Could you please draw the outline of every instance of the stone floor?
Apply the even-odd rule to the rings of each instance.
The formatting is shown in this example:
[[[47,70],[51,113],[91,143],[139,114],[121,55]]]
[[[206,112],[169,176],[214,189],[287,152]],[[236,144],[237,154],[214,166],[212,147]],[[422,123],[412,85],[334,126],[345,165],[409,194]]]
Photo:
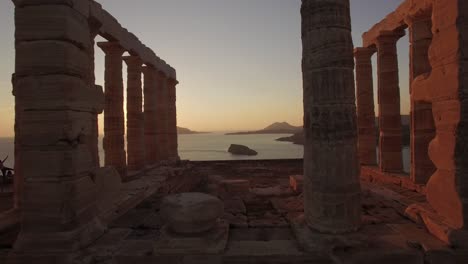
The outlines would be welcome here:
[[[224,254],[204,256],[179,255],[165,256],[156,256],[153,251],[154,242],[158,239],[162,225],[159,215],[159,205],[162,195],[157,193],[112,223],[108,233],[87,250],[88,256],[92,255],[98,263],[329,263],[464,263],[462,256],[457,256],[456,251],[448,247],[430,235],[422,228],[405,217],[404,210],[411,203],[424,201],[424,195],[414,191],[409,191],[397,185],[376,184],[363,181],[363,227],[356,240],[353,235],[331,238],[331,246],[321,252],[305,252],[303,242],[295,233],[292,227],[303,211],[302,194],[296,193],[289,188],[289,175],[301,174],[301,161],[244,162],[206,162],[192,163],[191,176],[202,179],[193,190],[210,193],[221,198],[225,205],[224,219],[231,224],[227,246]],[[334,239],[346,241],[351,236],[350,243],[335,242]],[[360,239],[366,243],[352,244]]]
[[[363,227],[359,233],[345,236],[331,236],[309,233],[299,225],[303,210],[302,193],[293,191],[289,186],[289,176],[303,173],[301,160],[284,161],[191,162],[175,169],[168,168],[153,175],[165,175],[162,179],[167,180],[153,194],[142,200],[134,207],[110,222],[108,232],[80,254],[80,259],[85,263],[220,263],[422,263],[467,263],[467,255],[463,255],[456,249],[449,248],[440,241],[428,234],[424,228],[410,221],[404,214],[405,207],[415,202],[424,202],[424,195],[390,183],[382,184],[363,181]],[[168,193],[194,191],[210,193],[221,198],[225,206],[224,220],[230,223],[227,247],[221,255],[157,255],[153,250],[155,243],[161,235],[162,222],[159,215],[159,207],[162,197]],[[319,250],[310,250],[310,244],[327,245]]]

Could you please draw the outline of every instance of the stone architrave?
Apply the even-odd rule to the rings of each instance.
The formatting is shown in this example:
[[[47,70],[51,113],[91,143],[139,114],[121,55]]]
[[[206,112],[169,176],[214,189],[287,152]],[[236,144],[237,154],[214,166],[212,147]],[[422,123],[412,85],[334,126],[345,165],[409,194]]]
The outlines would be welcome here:
[[[402,126],[400,108],[400,94],[397,49],[396,42],[405,34],[404,31],[392,32],[394,31],[384,31],[377,37],[378,65],[377,71],[378,76],[379,130],[380,128],[379,147],[379,166],[382,172],[402,172],[403,168],[402,147]]]
[[[376,138],[375,117],[374,95],[373,86],[372,63],[371,59],[372,55],[376,52],[375,48],[355,48],[354,53],[356,64],[356,83],[357,105],[358,145],[359,156],[361,165],[377,165],[376,147],[377,137]]]
[[[128,76],[127,77],[127,148],[128,172],[136,172],[145,168],[145,152],[144,129],[144,118],[142,109],[143,105],[143,96],[141,76],[142,76],[142,65],[143,61],[137,56],[128,56],[123,58],[127,65]]]
[[[114,166],[124,180],[127,174],[125,142],[124,93],[122,67],[123,61],[122,56],[125,50],[118,42],[99,42],[98,45],[105,53],[105,99],[104,122],[104,135],[103,144],[105,155],[105,166]]]
[[[304,175],[304,187],[305,219],[309,227],[320,232],[331,233],[343,233],[357,230],[360,226],[361,218],[360,186],[359,173],[360,169],[357,150],[357,132],[355,99],[353,46],[351,34],[350,8],[349,0],[303,0],[301,9],[302,17],[303,66],[304,94],[304,128],[305,132]]]

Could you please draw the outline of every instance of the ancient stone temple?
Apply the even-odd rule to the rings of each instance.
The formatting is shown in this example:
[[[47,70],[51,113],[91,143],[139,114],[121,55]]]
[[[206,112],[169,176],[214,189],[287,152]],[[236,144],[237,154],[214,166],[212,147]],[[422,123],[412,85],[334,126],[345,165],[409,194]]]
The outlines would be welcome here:
[[[156,137],[149,138],[150,144],[145,145],[145,131],[151,131],[151,127],[160,126],[166,129],[164,133],[174,141],[176,128],[175,113],[175,96],[176,74],[174,69],[158,57],[135,36],[124,28],[96,2],[85,0],[75,1],[23,0],[15,1],[16,49],[16,67],[13,79],[13,89],[16,100],[16,148],[17,177],[22,179],[21,187],[15,195],[21,198],[21,230],[11,255],[21,263],[67,263],[73,252],[87,245],[103,234],[106,223],[101,206],[103,198],[120,189],[111,190],[112,186],[119,189],[119,181],[141,173],[161,161],[169,160],[169,156],[162,156],[157,159],[148,159],[145,153],[154,151],[171,153],[172,157],[178,157],[176,143],[160,145]],[[109,41],[97,43],[105,54],[105,90],[94,84],[94,39],[98,34]],[[117,171],[99,167],[97,155],[97,115],[104,111],[104,136],[105,166],[114,167]],[[143,63],[145,67],[145,86],[168,90],[163,95],[152,92],[147,92],[145,109],[148,113],[142,112],[143,89],[141,79]],[[124,120],[124,90],[122,66],[124,60],[128,65],[127,106],[127,125]],[[158,75],[165,88],[156,87],[146,75]],[[156,111],[159,101],[170,106],[171,111]],[[127,150],[125,146],[125,124],[127,128]],[[121,57],[127,51],[131,56]],[[151,116],[146,122],[144,116]],[[165,83],[171,84],[167,89]]]
[[[355,49],[358,103],[359,150],[364,176],[376,179],[392,179],[409,188],[418,190],[427,196],[427,204],[414,204],[406,211],[424,224],[429,231],[440,239],[458,246],[468,243],[468,205],[466,141],[467,131],[465,112],[466,102],[465,97],[466,89],[465,66],[466,32],[468,9],[467,1],[455,0],[407,1],[402,2],[399,8],[373,27],[363,35],[363,47]],[[405,34],[405,28],[408,32],[410,43],[410,71],[411,123],[410,127],[411,169],[409,178],[402,174],[402,157],[400,107],[400,98],[396,42]],[[372,96],[372,64],[369,57],[377,53],[378,97],[378,112],[380,133],[378,163],[370,152],[375,148],[375,134],[372,123],[374,103]]]
[[[305,142],[303,159],[263,160],[181,161],[178,152],[176,71],[124,27],[95,0],[12,0],[15,4],[15,36],[16,60],[12,83],[15,100],[15,156],[14,201],[8,209],[0,211],[0,263],[82,263],[105,264],[166,263],[194,264],[199,263],[364,263],[449,264],[468,263],[468,82],[466,66],[468,50],[468,0],[404,0],[397,9],[367,31],[358,47],[353,47],[350,8],[350,0],[301,0],[303,98]],[[410,136],[411,170],[404,173],[403,151],[404,137],[400,106],[403,96],[411,98]],[[406,34],[410,36],[409,80],[400,79],[397,42]],[[105,61],[104,86],[96,85],[94,58],[97,48],[103,50]],[[104,114],[104,164],[99,164],[99,114]],[[402,82],[410,84],[410,94],[401,93]],[[95,43],[96,36],[102,36],[106,41]]]

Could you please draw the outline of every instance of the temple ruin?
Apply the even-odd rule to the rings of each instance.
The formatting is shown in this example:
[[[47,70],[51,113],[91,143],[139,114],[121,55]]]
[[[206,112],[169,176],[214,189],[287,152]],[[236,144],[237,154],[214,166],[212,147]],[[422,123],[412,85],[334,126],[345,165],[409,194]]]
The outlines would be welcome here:
[[[415,190],[426,195],[428,203],[411,205],[407,211],[424,224],[428,231],[442,240],[452,244],[466,244],[468,236],[466,228],[468,219],[468,193],[466,188],[468,181],[466,167],[466,118],[464,114],[466,85],[464,64],[466,44],[465,29],[468,24],[464,14],[468,11],[468,4],[463,1],[435,1],[406,1],[395,11],[363,35],[363,47],[355,48],[359,144],[359,152],[363,173],[366,177],[398,181],[407,188]],[[408,29],[410,42],[410,51],[411,141],[411,170],[409,178],[402,175],[402,141],[400,115],[400,97],[396,41],[406,34],[404,29]],[[375,157],[376,139],[374,123],[374,106],[371,55],[377,54],[379,136],[378,147],[378,164]]]
[[[16,66],[12,81],[15,104],[15,171],[13,208],[0,213],[0,262],[13,263],[378,263],[468,263],[468,128],[465,68],[468,51],[468,2],[464,0],[406,0],[393,12],[363,35],[362,47],[353,47],[349,0],[302,0],[302,22],[305,153],[303,160],[223,161],[196,162],[180,160],[178,153],[176,95],[177,72],[124,27],[95,0],[12,0],[15,4],[15,28]],[[400,83],[396,43],[408,30],[410,39],[411,169],[409,174],[403,173]],[[105,53],[105,87],[95,84],[95,45]],[[104,114],[104,167],[100,166],[98,148],[98,114]],[[372,57],[377,56],[378,99],[375,103]],[[127,100],[124,106],[124,73],[127,77]],[[102,36],[107,41],[95,43],[96,36]]]

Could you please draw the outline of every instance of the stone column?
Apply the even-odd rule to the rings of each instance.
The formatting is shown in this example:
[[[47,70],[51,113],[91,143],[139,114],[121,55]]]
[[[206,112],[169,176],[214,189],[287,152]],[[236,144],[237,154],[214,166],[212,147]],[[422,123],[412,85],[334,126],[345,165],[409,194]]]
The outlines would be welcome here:
[[[158,119],[157,112],[157,70],[150,66],[143,67],[144,79],[144,129],[145,151],[145,161],[147,166],[155,165],[159,160],[158,148],[157,139],[157,123]]]
[[[412,99],[418,101],[431,102],[436,131],[436,135],[429,145],[429,155],[436,167],[436,171],[429,179],[426,190],[428,202],[452,229],[449,233],[443,233],[437,230],[433,233],[441,239],[446,240],[454,246],[468,248],[468,146],[467,142],[468,134],[468,101],[467,93],[468,81],[466,77],[468,73],[468,67],[466,63],[468,59],[468,40],[465,36],[468,25],[468,2],[464,0],[445,1],[441,0],[433,0],[432,26],[433,40],[429,52],[429,56],[431,68],[431,73],[415,79],[412,85]]]
[[[103,143],[105,155],[105,165],[115,167],[123,179],[126,177],[127,173],[126,159],[125,142],[124,97],[124,92],[122,70],[123,61],[122,56],[125,51],[125,49],[116,42],[99,42],[98,45],[105,53],[105,99],[104,122],[104,136]]]
[[[177,80],[171,79],[173,78],[168,78],[168,108],[168,139],[169,159],[176,160],[180,159],[178,153],[178,144],[177,123],[176,97],[176,85],[178,84]]]
[[[396,43],[404,34],[404,32],[392,32],[384,31],[377,39],[378,61],[378,92],[379,114],[379,127],[380,131],[379,146],[379,164],[381,171],[388,172],[400,172],[403,170],[402,155],[402,129],[400,107],[400,95],[399,80],[398,63]]]
[[[89,83],[90,50],[89,27],[86,17],[69,6],[43,0],[36,0],[33,5],[17,5],[15,12],[16,37],[15,42],[16,53],[13,92],[16,104],[15,131],[15,148],[17,163],[24,178],[21,211],[21,229],[9,258],[10,263],[74,263],[73,256],[81,248],[85,247],[103,233],[103,229],[97,217],[97,188],[91,176],[96,166],[88,140],[94,132],[94,117],[103,107],[97,104],[95,98],[101,96]],[[49,25],[54,25],[52,30]]]
[[[90,39],[91,45],[88,53],[90,57],[89,76],[89,81],[91,89],[95,89],[97,93],[101,95],[97,99],[102,106],[105,100],[102,87],[95,84],[95,39],[98,34],[99,30],[102,25],[102,23],[92,18],[91,17],[88,21],[90,28]],[[93,159],[96,167],[100,167],[99,150],[99,132],[98,115],[103,113],[103,108],[100,112],[96,112],[94,117],[93,124],[94,122],[93,132],[89,141],[91,151],[93,154]]]
[[[123,58],[127,65],[128,74],[127,79],[127,135],[128,171],[136,172],[145,168],[145,151],[144,128],[144,118],[142,110],[143,104],[142,87],[142,83],[141,79],[142,75],[142,67],[143,61],[137,56],[128,56]]]
[[[304,166],[304,183],[305,215],[306,221],[310,228],[327,233],[341,233],[355,230],[360,226],[361,214],[359,168],[357,149],[357,134],[354,77],[353,46],[351,32],[349,0],[302,0],[302,7],[303,78],[304,84],[304,129],[305,133]],[[332,46],[330,40],[334,40]]]
[[[411,100],[411,142],[411,178],[415,183],[422,184],[426,184],[431,175],[435,172],[435,167],[428,155],[429,144],[435,136],[435,126],[432,111],[432,104],[429,102]],[[410,43],[410,84],[420,75],[431,73],[431,67],[428,54],[430,45],[432,41],[432,35],[431,26],[432,28],[431,14],[424,16],[408,18],[406,21],[409,27]],[[412,89],[410,85],[410,94]]]
[[[358,146],[360,162],[363,165],[377,165],[376,154],[376,143],[377,141],[375,123],[375,115],[374,96],[373,85],[372,64],[371,57],[377,51],[373,48],[355,48],[354,53],[356,64],[356,84],[357,104]]]
[[[157,76],[156,102],[157,120],[156,119],[157,134],[158,161],[168,160],[169,156],[169,116],[168,112],[169,102],[169,87],[167,81],[167,77],[164,72],[158,71]]]

